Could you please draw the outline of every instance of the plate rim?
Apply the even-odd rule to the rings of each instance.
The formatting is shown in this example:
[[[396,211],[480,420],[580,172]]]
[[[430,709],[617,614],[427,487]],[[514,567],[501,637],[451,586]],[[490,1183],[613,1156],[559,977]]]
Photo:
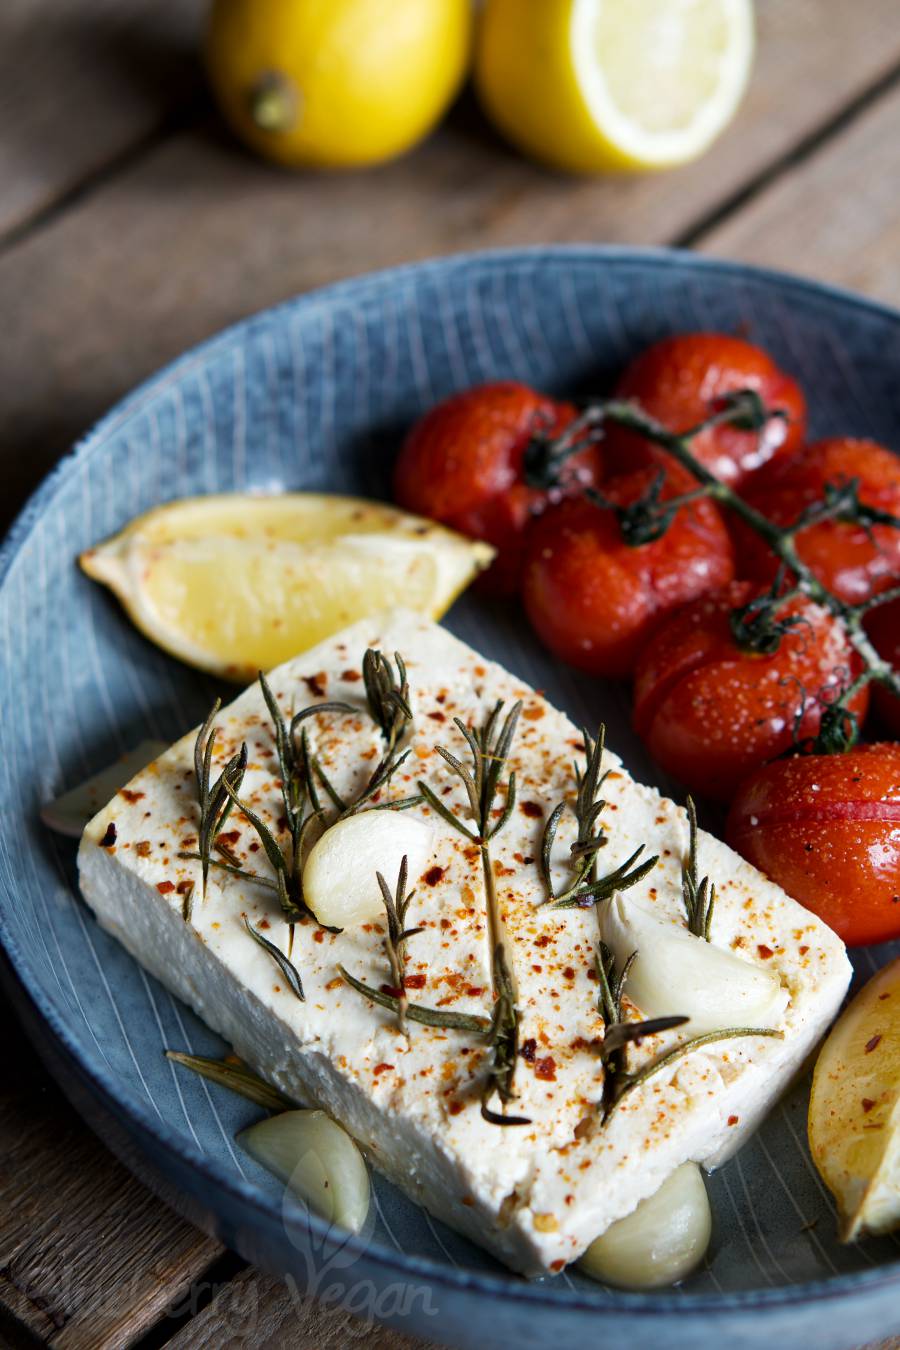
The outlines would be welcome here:
[[[783,271],[671,248],[583,244],[553,244],[453,253],[345,278],[286,299],[245,316],[183,352],[137,384],[80,436],[31,493],[0,544],[0,594],[18,556],[43,512],[86,458],[98,452],[115,432],[174,381],[245,340],[252,330],[285,316],[327,308],[367,291],[384,292],[435,272],[538,266],[550,262],[606,268],[636,264],[742,278],[869,313],[900,328],[900,309],[840,287]],[[900,1259],[874,1267],[776,1288],[695,1293],[568,1289],[553,1282],[531,1283],[510,1272],[486,1273],[408,1253],[395,1252],[381,1243],[349,1238],[345,1248],[394,1274],[411,1276],[440,1285],[448,1291],[465,1290],[516,1303],[543,1305],[550,1311],[614,1312],[648,1319],[696,1313],[778,1312],[871,1292],[900,1282]],[[170,1152],[240,1204],[270,1219],[273,1205],[258,1188],[219,1169],[217,1157],[205,1153],[127,1094],[117,1092],[113,1077],[84,1056],[64,1020],[44,997],[27,958],[9,928],[4,907],[13,899],[4,883],[0,889],[0,941],[9,977],[101,1103],[154,1151]],[[311,1229],[324,1240],[328,1225],[310,1213]]]

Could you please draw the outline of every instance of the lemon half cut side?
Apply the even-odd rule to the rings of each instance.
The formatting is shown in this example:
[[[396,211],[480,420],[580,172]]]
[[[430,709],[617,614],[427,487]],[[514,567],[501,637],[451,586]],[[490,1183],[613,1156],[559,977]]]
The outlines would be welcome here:
[[[575,172],[642,171],[672,167],[700,156],[731,120],[746,89],[754,53],[753,0],[488,0],[476,56],[476,78],[486,109],[514,143],[552,167]]]
[[[440,618],[475,575],[492,561],[493,549],[433,523],[376,502],[331,495],[293,493],[276,496],[221,495],[173,501],[138,518],[115,536],[80,555],[82,570],[114,592],[137,627],[156,644],[193,666],[235,680],[249,680],[359,619],[401,605],[432,618]]]

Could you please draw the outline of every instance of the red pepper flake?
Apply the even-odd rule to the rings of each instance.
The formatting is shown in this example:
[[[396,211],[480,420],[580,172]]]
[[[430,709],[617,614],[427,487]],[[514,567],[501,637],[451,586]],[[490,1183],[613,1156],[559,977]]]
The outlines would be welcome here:
[[[315,697],[322,697],[326,694],[328,676],[326,672],[320,672],[316,674],[308,677],[302,677],[310,692]]]
[[[156,888],[159,892],[159,893],[164,895],[170,893],[175,890],[175,885],[170,881],[164,881],[156,884]]]
[[[520,1052],[523,1059],[530,1063],[534,1063],[536,1055],[537,1043],[534,1038],[529,1038],[523,1042]]]
[[[876,1103],[873,1099],[863,1098],[861,1103],[862,1105],[863,1112],[867,1114],[873,1109]]]
[[[523,711],[523,719],[530,721],[537,721],[543,718],[545,714],[545,707],[541,705],[530,705]]]
[[[531,818],[539,818],[543,816],[543,809],[539,803],[528,800],[520,802],[520,808],[523,814]]]
[[[469,985],[466,989],[466,994],[471,997],[479,997],[485,993],[485,989],[482,987]]]
[[[804,945],[799,947],[799,955],[805,955],[808,953],[809,949],[808,945]]]
[[[393,1071],[394,1067],[392,1064],[384,1063],[380,1063],[374,1067],[373,1072],[374,1076],[377,1077],[383,1073],[389,1071]]]
[[[259,850],[260,846],[259,841],[251,841],[248,846],[248,851],[255,853]]]
[[[461,1202],[464,1205],[468,1207],[474,1207],[475,1201],[469,1196],[463,1196]]]
[[[541,964],[532,964],[532,971],[536,974],[540,974],[543,972],[543,968]]]
[[[730,1115],[727,1120],[727,1126],[735,1126],[739,1121],[739,1117],[736,1115]]]
[[[355,670],[349,669],[342,673],[341,679],[346,682],[358,682],[361,678],[361,673]]]
[[[445,874],[445,869],[436,865],[430,868],[424,875],[423,879],[428,886],[435,886],[441,881]]]
[[[870,1053],[875,1050],[882,1040],[882,1034],[876,1034],[865,1044],[865,1053]]]
[[[128,802],[133,804],[140,800],[145,796],[144,792],[131,790],[126,788],[121,788],[118,793]]]
[[[271,927],[269,920],[263,917],[258,924],[258,928],[265,930]]]
[[[381,992],[395,998],[401,998],[403,993],[402,989],[383,983],[380,987],[380,992]]]
[[[567,966],[563,971],[564,978],[570,981],[575,979],[575,970],[571,966]]]
[[[226,832],[222,832],[217,835],[216,843],[235,844],[240,840],[240,831],[236,829]]]
[[[769,959],[774,955],[774,951],[765,944],[757,944],[757,950],[760,957],[765,960]]]
[[[449,1114],[455,1116],[462,1112],[464,1108],[463,1103],[458,1100],[455,1100],[449,1103],[448,1108]]]
[[[110,848],[116,844],[117,834],[116,826],[114,822],[110,822],[107,827],[106,831],[101,841],[101,847]]]
[[[446,717],[445,713],[439,710],[434,710],[428,713],[429,719],[442,723],[446,721]]]
[[[552,1262],[549,1268],[555,1272],[559,1272],[565,1267],[566,1263],[564,1259],[557,1259]]]
[[[190,880],[184,880],[179,882],[176,888],[178,895],[184,895],[193,890],[194,886],[194,882]]]
[[[313,934],[313,939],[318,943],[322,943],[324,940],[324,932],[321,928],[317,928]]]
[[[149,855],[151,850],[151,842],[144,840],[146,841],[141,841],[136,844],[136,851],[138,856],[145,857]]]
[[[540,1079],[547,1081],[556,1081],[556,1065],[555,1060],[549,1056],[537,1061],[535,1065],[535,1076]]]
[[[537,938],[534,945],[540,948],[544,948],[552,943],[553,939],[549,934],[544,934]]]
[[[404,977],[403,983],[405,989],[421,989],[425,987],[426,983],[426,974],[412,974]]]

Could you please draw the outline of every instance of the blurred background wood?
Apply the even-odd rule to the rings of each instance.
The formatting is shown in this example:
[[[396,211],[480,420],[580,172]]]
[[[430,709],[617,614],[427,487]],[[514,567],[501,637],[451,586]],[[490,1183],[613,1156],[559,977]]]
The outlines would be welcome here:
[[[678,244],[804,273],[900,304],[900,28],[895,0],[758,0],[759,50],[752,88],[734,125],[705,159],[673,174],[630,179],[570,180],[547,173],[515,156],[488,128],[467,93],[442,129],[410,157],[379,170],[336,176],[289,175],[250,158],[221,128],[206,97],[197,50],[203,0],[8,0],[0,9],[0,445],[5,473],[0,529],[71,441],[137,380],[222,325],[301,290],[372,268],[459,249],[560,241]],[[104,1152],[19,1044],[0,1099],[0,1155],[8,1161],[0,1183],[0,1345],[65,1347],[214,1347],[412,1350],[412,1342],[304,1301],[280,1282],[259,1275],[172,1215]]]

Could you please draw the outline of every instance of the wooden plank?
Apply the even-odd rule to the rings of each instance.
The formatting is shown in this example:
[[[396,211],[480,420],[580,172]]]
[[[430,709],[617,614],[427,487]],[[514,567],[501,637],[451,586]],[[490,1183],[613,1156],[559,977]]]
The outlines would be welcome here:
[[[124,5],[114,0],[9,0],[0,7],[0,87],[4,108],[0,158],[0,234],[45,208],[153,130],[200,83],[194,51],[202,0],[131,0]]]
[[[218,1293],[211,1303],[166,1343],[166,1350],[269,1350],[346,1350],[350,1346],[363,1350],[438,1350],[437,1346],[402,1334],[332,1307],[326,1307],[302,1296],[294,1285],[248,1270],[237,1277]]]
[[[840,137],[828,142],[802,166],[781,177],[744,210],[703,236],[701,247],[710,252],[809,274],[865,292],[885,302],[900,304],[900,215],[897,196],[898,169],[900,165],[900,89],[896,89],[852,123]]]
[[[109,1350],[126,1345],[153,1325],[223,1250],[221,1245],[184,1223],[119,1165],[73,1112],[19,1036],[8,1040],[14,1063],[7,1066],[0,1106],[0,1154],[5,1162],[0,1177],[0,1303],[26,1328],[54,1350]],[[0,1007],[9,1027],[13,1015],[5,1006]]]
[[[734,127],[706,160],[677,173],[639,179],[569,180],[543,172],[514,155],[488,134],[471,103],[412,157],[374,172],[331,176],[289,175],[251,159],[218,132],[200,129],[178,135],[0,258],[0,311],[8,338],[0,344],[0,445],[6,450],[6,488],[0,514],[10,509],[75,436],[134,382],[200,338],[249,311],[339,276],[414,258],[471,247],[592,238],[661,243],[678,236],[817,126],[838,107],[900,58],[900,25],[895,24],[894,0],[860,0],[853,6],[834,6],[825,25],[815,0],[761,0],[760,58],[751,96]]]

